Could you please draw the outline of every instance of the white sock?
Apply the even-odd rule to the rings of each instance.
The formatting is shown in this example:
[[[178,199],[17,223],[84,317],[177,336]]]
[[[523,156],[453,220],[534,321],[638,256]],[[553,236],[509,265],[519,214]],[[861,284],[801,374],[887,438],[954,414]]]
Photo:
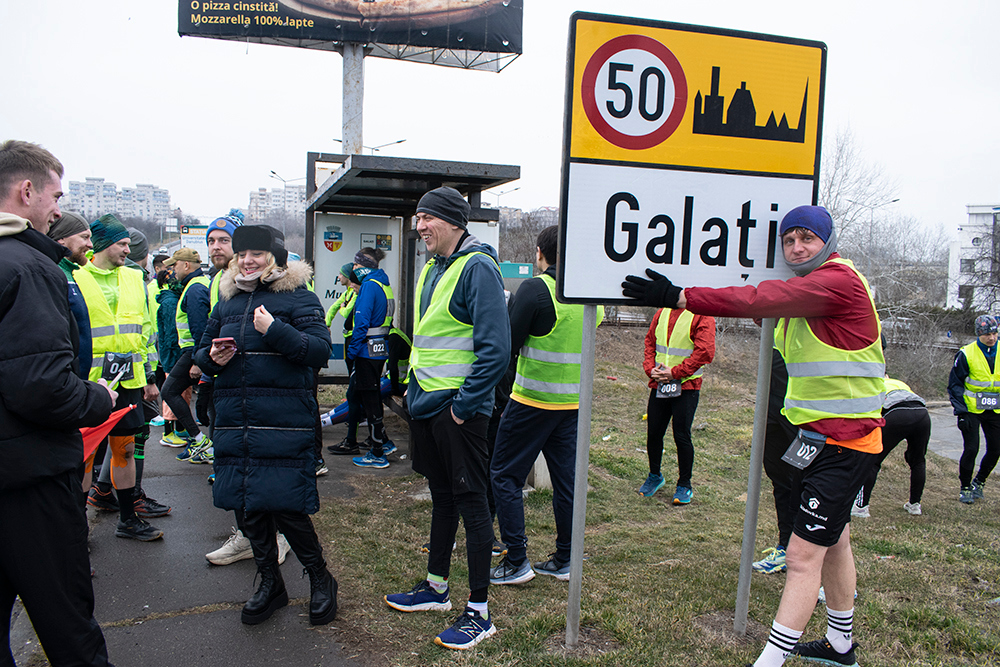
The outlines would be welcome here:
[[[449,586],[447,582],[441,582],[435,581],[429,577],[428,577],[427,581],[432,589],[438,593],[442,593],[448,590]]]
[[[482,618],[487,619],[489,618],[488,609],[488,602],[480,602],[482,603],[467,601],[467,607],[473,610],[478,612]]]
[[[786,657],[798,641],[802,634],[801,630],[793,630],[774,621],[765,647],[753,667],[781,667],[784,663]]]
[[[203,444],[207,437],[204,432],[200,432],[195,441],[196,445],[201,445]]]
[[[827,639],[835,650],[840,653],[846,653],[850,650],[853,643],[853,607],[846,611],[839,611],[833,610],[827,607],[828,623],[828,628],[826,634]]]

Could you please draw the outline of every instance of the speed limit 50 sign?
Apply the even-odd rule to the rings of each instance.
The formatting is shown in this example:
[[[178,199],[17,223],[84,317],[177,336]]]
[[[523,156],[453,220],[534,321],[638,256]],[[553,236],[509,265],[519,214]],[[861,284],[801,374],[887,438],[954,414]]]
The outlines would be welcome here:
[[[823,43],[765,35],[627,18],[578,13],[571,18],[559,256],[559,297],[563,301],[586,303],[623,301],[618,283],[626,276],[652,267],[682,285],[721,286],[755,284],[765,279],[790,277],[781,260],[776,228],[784,212],[799,205],[815,203],[818,187],[826,50]]]

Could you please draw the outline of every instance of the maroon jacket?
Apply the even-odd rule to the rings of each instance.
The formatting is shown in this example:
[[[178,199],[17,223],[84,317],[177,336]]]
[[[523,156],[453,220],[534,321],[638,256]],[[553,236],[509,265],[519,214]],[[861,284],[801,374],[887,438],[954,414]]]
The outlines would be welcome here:
[[[805,276],[792,278],[786,281],[772,280],[762,282],[757,286],[717,288],[685,288],[687,308],[693,312],[718,316],[765,318],[805,318],[810,328],[820,341],[841,349],[860,350],[878,339],[878,321],[863,283],[851,269],[841,264],[827,262]],[[808,425],[808,429],[838,440],[851,440],[865,436],[875,428],[884,425],[884,419],[851,419],[836,418],[821,420]],[[837,253],[831,253],[830,259],[840,258]]]

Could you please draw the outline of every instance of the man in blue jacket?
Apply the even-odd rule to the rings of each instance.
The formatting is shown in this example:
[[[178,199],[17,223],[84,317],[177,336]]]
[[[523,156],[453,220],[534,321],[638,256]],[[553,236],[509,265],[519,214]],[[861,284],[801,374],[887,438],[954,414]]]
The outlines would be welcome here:
[[[465,609],[452,626],[437,636],[434,643],[451,649],[468,649],[496,632],[487,605],[493,536],[487,497],[488,473],[487,427],[493,408],[494,388],[504,374],[510,359],[510,332],[503,287],[495,250],[469,234],[467,227],[471,208],[458,191],[446,186],[426,193],[417,205],[416,228],[432,257],[423,268],[416,290],[413,346],[410,358],[410,378],[406,398],[411,420],[413,469],[427,478],[433,502],[427,577],[409,592],[385,596],[386,604],[400,611],[451,610],[448,581],[452,549],[460,515],[466,530],[470,596]]]

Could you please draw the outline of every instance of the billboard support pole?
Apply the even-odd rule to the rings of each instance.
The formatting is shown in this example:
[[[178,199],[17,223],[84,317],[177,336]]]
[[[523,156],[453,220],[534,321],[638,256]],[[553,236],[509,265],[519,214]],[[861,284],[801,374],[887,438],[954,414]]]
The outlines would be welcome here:
[[[755,554],[755,540],[759,509],[764,441],[766,430],[774,337],[775,319],[766,317],[762,322],[757,378],[757,385],[746,506],[734,621],[734,632],[739,635],[745,635],[748,624],[748,617],[750,586],[753,559]]]
[[[356,42],[345,42],[342,49],[343,63],[342,137],[342,144],[343,152],[348,155],[360,155],[363,151],[363,110],[364,88],[364,46]]]
[[[576,462],[574,488],[569,589],[567,612],[566,646],[574,648],[578,645],[581,607],[582,583],[582,565],[583,561],[591,428],[591,415],[595,358],[597,318],[597,305],[586,304],[583,311],[581,374],[578,417]]]

